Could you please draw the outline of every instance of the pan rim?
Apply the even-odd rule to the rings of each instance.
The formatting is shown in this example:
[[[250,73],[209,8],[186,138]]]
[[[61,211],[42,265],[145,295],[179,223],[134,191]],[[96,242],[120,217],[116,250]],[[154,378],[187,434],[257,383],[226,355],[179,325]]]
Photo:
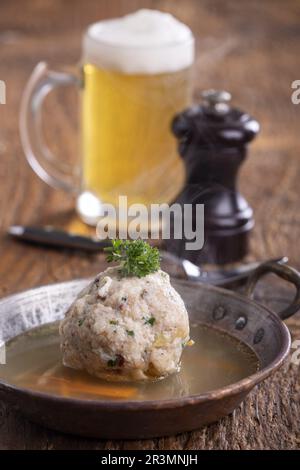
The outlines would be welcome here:
[[[275,322],[281,337],[281,346],[275,358],[268,365],[254,373],[232,384],[200,394],[189,395],[184,397],[155,400],[130,400],[110,401],[103,399],[87,399],[63,397],[43,392],[21,387],[11,384],[0,378],[0,392],[18,393],[32,399],[36,398],[54,403],[70,405],[80,408],[84,408],[88,407],[100,411],[145,411],[180,408],[223,399],[244,392],[248,393],[253,387],[268,377],[280,367],[288,355],[291,344],[291,336],[288,328],[278,315],[266,306],[246,297],[239,293],[233,292],[227,289],[211,285],[172,278],[177,283],[191,287],[194,283],[195,287],[199,285],[209,291],[218,292],[229,297],[232,297],[260,309],[266,314],[270,315],[273,321]],[[45,285],[23,291],[0,299],[0,305],[4,302],[16,300],[25,293],[36,292],[45,288],[62,288],[68,285],[84,282],[88,283],[92,278],[80,278],[78,279]],[[9,340],[16,338],[18,334]]]

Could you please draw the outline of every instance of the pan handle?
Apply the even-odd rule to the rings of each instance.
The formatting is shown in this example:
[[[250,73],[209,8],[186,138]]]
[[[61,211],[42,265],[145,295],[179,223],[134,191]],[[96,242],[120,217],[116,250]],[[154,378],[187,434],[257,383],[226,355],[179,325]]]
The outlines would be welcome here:
[[[285,280],[293,284],[296,288],[296,293],[294,298],[291,304],[287,308],[280,312],[278,312],[278,316],[283,320],[288,318],[297,312],[300,308],[300,273],[295,269],[285,264],[278,262],[266,262],[258,266],[253,273],[249,277],[245,289],[245,293],[249,298],[253,298],[255,288],[257,283],[261,277],[269,273],[273,273]]]

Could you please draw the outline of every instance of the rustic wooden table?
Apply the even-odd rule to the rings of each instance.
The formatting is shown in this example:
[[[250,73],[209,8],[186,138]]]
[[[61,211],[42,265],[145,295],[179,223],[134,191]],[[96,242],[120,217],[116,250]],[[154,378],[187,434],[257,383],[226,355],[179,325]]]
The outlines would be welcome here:
[[[152,7],[171,12],[190,25],[196,35],[198,52],[195,70],[195,86],[200,89],[215,87],[231,91],[237,104],[258,118],[262,126],[261,135],[251,147],[251,155],[244,166],[241,175],[241,188],[255,210],[256,225],[252,238],[251,254],[253,258],[262,259],[285,254],[289,256],[291,264],[300,267],[299,247],[300,223],[299,206],[300,152],[299,136],[300,106],[291,104],[291,81],[299,79],[300,3],[296,0],[279,1],[198,0],[111,0],[75,0],[68,2],[61,0],[3,0],[0,4],[0,78],[7,84],[7,105],[1,105],[0,124],[0,205],[1,229],[0,252],[0,295],[3,296],[35,286],[95,274],[103,267],[103,257],[65,251],[59,252],[17,244],[4,234],[10,224],[46,222],[61,220],[74,224],[73,211],[74,201],[63,193],[50,189],[37,178],[25,162],[18,133],[18,116],[21,94],[30,72],[39,60],[45,59],[54,67],[74,64],[79,58],[81,34],[88,24],[100,18],[118,16],[141,7]],[[280,372],[256,389],[234,414],[218,423],[195,432],[162,439],[128,442],[96,441],[61,435],[30,423],[1,403],[0,408],[0,449],[13,449],[214,449],[300,448],[300,392],[298,367],[289,363]],[[77,111],[75,91],[50,97],[47,106],[51,122],[45,130],[54,151],[73,162],[77,151],[75,135],[77,123]],[[259,290],[260,299],[278,308],[287,301],[290,292],[273,281]],[[294,338],[300,339],[300,316],[287,321]]]

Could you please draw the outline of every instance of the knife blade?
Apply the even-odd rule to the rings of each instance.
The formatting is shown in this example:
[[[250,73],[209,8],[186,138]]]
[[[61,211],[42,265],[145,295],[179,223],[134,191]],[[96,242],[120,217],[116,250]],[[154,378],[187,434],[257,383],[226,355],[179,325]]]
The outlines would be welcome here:
[[[67,232],[66,231],[57,229],[51,226],[42,227],[13,225],[8,230],[8,234],[14,238],[35,244],[56,247],[76,249],[83,250],[89,252],[96,252],[101,250],[106,247],[111,246],[110,240],[96,240],[90,237],[80,235]]]

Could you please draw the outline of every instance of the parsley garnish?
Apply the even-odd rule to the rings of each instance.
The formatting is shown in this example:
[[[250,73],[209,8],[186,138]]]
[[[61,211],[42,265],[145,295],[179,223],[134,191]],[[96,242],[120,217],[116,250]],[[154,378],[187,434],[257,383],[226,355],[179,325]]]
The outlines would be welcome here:
[[[108,247],[104,249],[107,253],[107,262],[120,262],[120,273],[123,277],[132,276],[136,276],[140,278],[157,271],[160,267],[160,257],[158,249],[151,247],[148,243],[143,240],[121,240],[117,239],[112,241],[112,247]]]
[[[132,330],[126,330],[127,334],[130,336],[134,336],[134,331]]]
[[[118,325],[118,321],[112,320],[109,322],[111,325]]]
[[[81,327],[83,325],[85,318],[81,319],[79,319],[78,322],[78,326]]]
[[[117,364],[117,359],[111,359],[107,361],[107,366],[110,367],[115,367]]]
[[[153,326],[156,320],[155,317],[151,316],[153,317],[148,318],[150,319],[145,319],[144,317],[145,323],[143,324],[148,324],[152,326]]]
[[[125,361],[123,356],[119,354],[118,353],[114,359],[109,359],[107,362],[107,366],[110,367],[121,367],[123,366]]]

